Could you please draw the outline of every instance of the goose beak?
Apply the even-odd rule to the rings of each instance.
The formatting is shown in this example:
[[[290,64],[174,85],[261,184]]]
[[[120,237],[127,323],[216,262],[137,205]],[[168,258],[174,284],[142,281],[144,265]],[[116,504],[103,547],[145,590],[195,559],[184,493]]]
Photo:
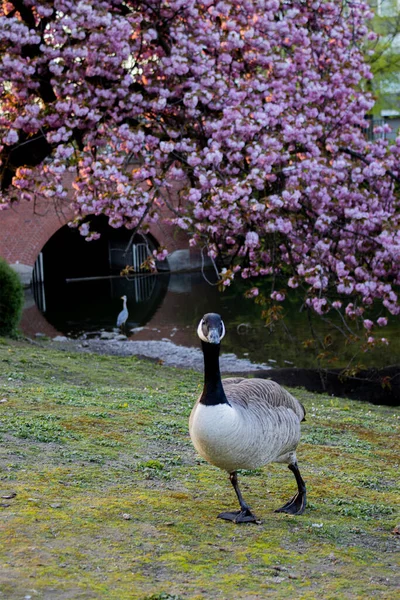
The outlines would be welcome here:
[[[209,343],[215,344],[219,344],[221,339],[218,329],[214,328],[210,329],[209,329],[207,337]]]

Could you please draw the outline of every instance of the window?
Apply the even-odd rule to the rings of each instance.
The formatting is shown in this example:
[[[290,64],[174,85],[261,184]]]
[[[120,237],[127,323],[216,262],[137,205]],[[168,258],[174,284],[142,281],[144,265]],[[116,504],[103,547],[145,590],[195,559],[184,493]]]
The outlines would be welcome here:
[[[400,7],[400,0],[377,0],[377,14],[382,17],[388,17],[395,16],[399,13]]]

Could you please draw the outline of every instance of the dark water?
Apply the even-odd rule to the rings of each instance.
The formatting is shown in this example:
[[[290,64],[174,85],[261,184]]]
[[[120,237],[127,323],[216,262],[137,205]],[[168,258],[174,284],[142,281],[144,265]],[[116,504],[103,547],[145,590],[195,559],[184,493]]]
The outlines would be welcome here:
[[[244,298],[244,284],[235,284],[221,293],[216,286],[208,284],[201,273],[146,275],[128,279],[119,277],[65,282],[52,285],[49,281],[43,290],[36,290],[36,297],[46,319],[58,332],[73,337],[78,337],[83,334],[95,335],[102,330],[111,331],[115,328],[117,316],[122,308],[121,295],[127,295],[129,316],[126,330],[130,339],[168,339],[176,343],[191,346],[198,346],[196,329],[201,316],[207,312],[219,312],[226,323],[227,333],[223,343],[223,352],[234,352],[238,357],[246,357],[255,362],[267,363],[274,367],[294,366],[303,368],[356,366],[361,367],[384,367],[400,363],[400,332],[399,319],[392,319],[387,327],[376,332],[390,340],[390,346],[382,346],[366,353],[360,348],[361,344],[348,344],[342,335],[331,325],[316,317],[310,322],[306,311],[302,310],[302,302],[294,295],[283,303],[284,320],[277,323],[272,327],[266,327],[261,318],[261,307],[252,300]],[[361,330],[358,334],[363,341],[365,332]],[[208,272],[207,277],[212,279],[213,274]]]

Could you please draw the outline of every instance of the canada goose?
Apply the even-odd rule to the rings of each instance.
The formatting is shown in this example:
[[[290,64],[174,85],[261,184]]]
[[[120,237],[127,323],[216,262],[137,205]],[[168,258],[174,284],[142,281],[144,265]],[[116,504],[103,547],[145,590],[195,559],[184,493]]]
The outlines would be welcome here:
[[[129,315],[127,308],[127,297],[128,296],[124,295],[120,298],[123,300],[123,308],[122,310],[119,314],[117,318],[117,327],[122,328],[124,327]]]
[[[238,523],[258,521],[244,500],[240,491],[237,478],[237,469],[254,469],[272,462],[286,463],[296,478],[298,491],[294,497],[275,512],[283,512],[295,515],[303,514],[306,504],[306,487],[298,468],[295,451],[300,438],[300,422],[304,420],[305,410],[301,403],[282,387],[271,380],[255,379],[247,379],[236,377],[221,380],[219,361],[220,342],[225,334],[225,327],[220,315],[212,313],[203,316],[196,331],[201,341],[204,358],[204,387],[201,395],[192,409],[189,422],[189,430],[193,445],[202,457],[212,464],[228,472],[240,505],[240,511],[220,513],[217,517]]]

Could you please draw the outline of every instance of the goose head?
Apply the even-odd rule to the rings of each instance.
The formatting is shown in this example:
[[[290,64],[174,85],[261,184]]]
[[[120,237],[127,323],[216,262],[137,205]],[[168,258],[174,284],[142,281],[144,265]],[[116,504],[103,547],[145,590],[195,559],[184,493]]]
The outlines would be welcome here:
[[[122,298],[121,299],[125,301],[127,300],[127,296],[125,295],[124,295],[120,297]]]
[[[220,344],[221,341],[225,334],[225,326],[219,314],[213,313],[207,313],[201,319],[197,329],[197,333],[199,337],[203,342],[211,344]]]

